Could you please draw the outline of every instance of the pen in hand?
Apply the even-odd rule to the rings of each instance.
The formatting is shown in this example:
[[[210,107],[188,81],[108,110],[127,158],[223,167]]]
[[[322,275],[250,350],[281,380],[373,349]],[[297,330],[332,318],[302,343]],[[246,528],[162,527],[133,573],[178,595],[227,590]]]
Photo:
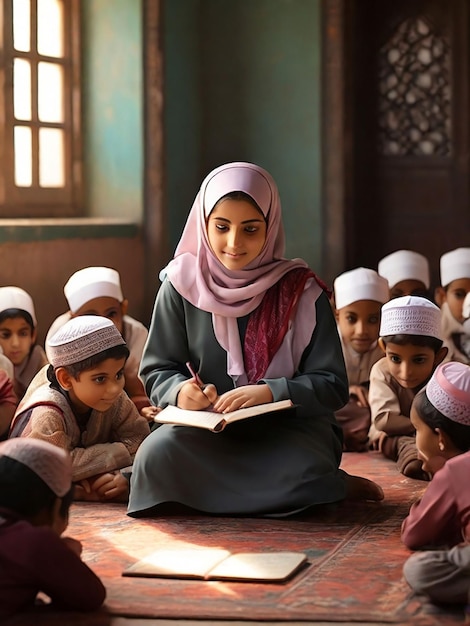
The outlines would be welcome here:
[[[186,362],[186,366],[192,377],[194,378],[197,385],[202,388],[204,384],[199,375],[195,370],[190,361]]]
[[[186,362],[186,366],[191,375],[198,386],[202,392],[207,398],[210,404],[208,405],[202,405],[197,408],[201,409],[212,410],[213,403],[217,400],[218,396],[216,387],[212,383],[206,384],[204,383],[192,364],[190,361]]]

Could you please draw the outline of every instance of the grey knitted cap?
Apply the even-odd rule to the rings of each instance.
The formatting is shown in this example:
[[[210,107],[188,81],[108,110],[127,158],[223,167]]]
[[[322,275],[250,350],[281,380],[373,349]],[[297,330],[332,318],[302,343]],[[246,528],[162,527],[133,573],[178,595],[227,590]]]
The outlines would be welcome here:
[[[59,497],[63,497],[71,489],[72,481],[72,463],[70,454],[65,450],[57,446],[45,441],[37,439],[24,437],[10,439],[0,443],[0,457],[8,457],[19,462],[27,467],[46,483],[51,490]]]
[[[54,368],[75,364],[110,348],[120,345],[125,345],[125,341],[112,321],[105,317],[88,315],[74,317],[63,325],[47,342],[47,352],[49,360]]]

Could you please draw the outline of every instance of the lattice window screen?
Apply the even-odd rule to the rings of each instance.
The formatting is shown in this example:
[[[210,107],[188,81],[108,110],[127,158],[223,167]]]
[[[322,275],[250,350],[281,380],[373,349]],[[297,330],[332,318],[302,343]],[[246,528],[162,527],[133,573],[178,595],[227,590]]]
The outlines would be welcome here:
[[[403,21],[379,52],[379,154],[390,156],[449,156],[451,152],[451,115],[450,50],[448,42],[440,35],[433,32],[432,27],[423,17]]]

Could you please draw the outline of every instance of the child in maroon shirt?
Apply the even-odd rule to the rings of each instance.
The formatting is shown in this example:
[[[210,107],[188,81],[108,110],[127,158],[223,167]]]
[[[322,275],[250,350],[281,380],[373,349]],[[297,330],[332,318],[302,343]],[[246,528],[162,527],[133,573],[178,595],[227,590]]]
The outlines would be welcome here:
[[[409,557],[404,567],[405,578],[413,590],[439,603],[467,604],[470,585],[470,493],[468,489],[468,479],[470,472],[470,366],[457,362],[447,362],[438,367],[424,390],[417,394],[412,404],[411,419],[416,429],[416,445],[425,470],[432,474],[433,478],[422,498],[412,506],[408,516],[403,522],[401,534],[402,540],[408,548],[419,551]]]
[[[50,598],[53,606],[63,610],[86,611],[98,609],[104,601],[106,592],[100,580],[80,558],[81,544],[75,539],[61,536],[67,526],[69,509],[73,497],[71,456],[64,450],[45,441],[27,438],[15,438],[0,443],[0,621],[21,611],[31,609],[37,602],[37,594],[42,591]]]

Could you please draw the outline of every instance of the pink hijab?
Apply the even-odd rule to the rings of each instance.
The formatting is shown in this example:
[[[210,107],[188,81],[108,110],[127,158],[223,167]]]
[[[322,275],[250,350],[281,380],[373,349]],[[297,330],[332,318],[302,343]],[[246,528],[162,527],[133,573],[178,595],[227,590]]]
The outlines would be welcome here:
[[[285,250],[284,230],[282,222],[280,198],[275,182],[267,171],[251,163],[237,162],[223,165],[212,171],[204,180],[193,204],[173,259],[167,267],[167,276],[179,294],[196,307],[213,314],[214,331],[218,341],[228,354],[228,373],[236,377],[244,374],[243,358],[236,318],[244,316],[255,310],[261,302],[267,290],[286,274],[297,267],[307,268],[307,264],[301,259],[290,260],[283,257]],[[206,221],[214,206],[224,195],[238,191],[244,192],[254,199],[267,220],[267,231],[265,244],[259,256],[243,270],[235,271],[227,270],[212,252],[207,236]]]

